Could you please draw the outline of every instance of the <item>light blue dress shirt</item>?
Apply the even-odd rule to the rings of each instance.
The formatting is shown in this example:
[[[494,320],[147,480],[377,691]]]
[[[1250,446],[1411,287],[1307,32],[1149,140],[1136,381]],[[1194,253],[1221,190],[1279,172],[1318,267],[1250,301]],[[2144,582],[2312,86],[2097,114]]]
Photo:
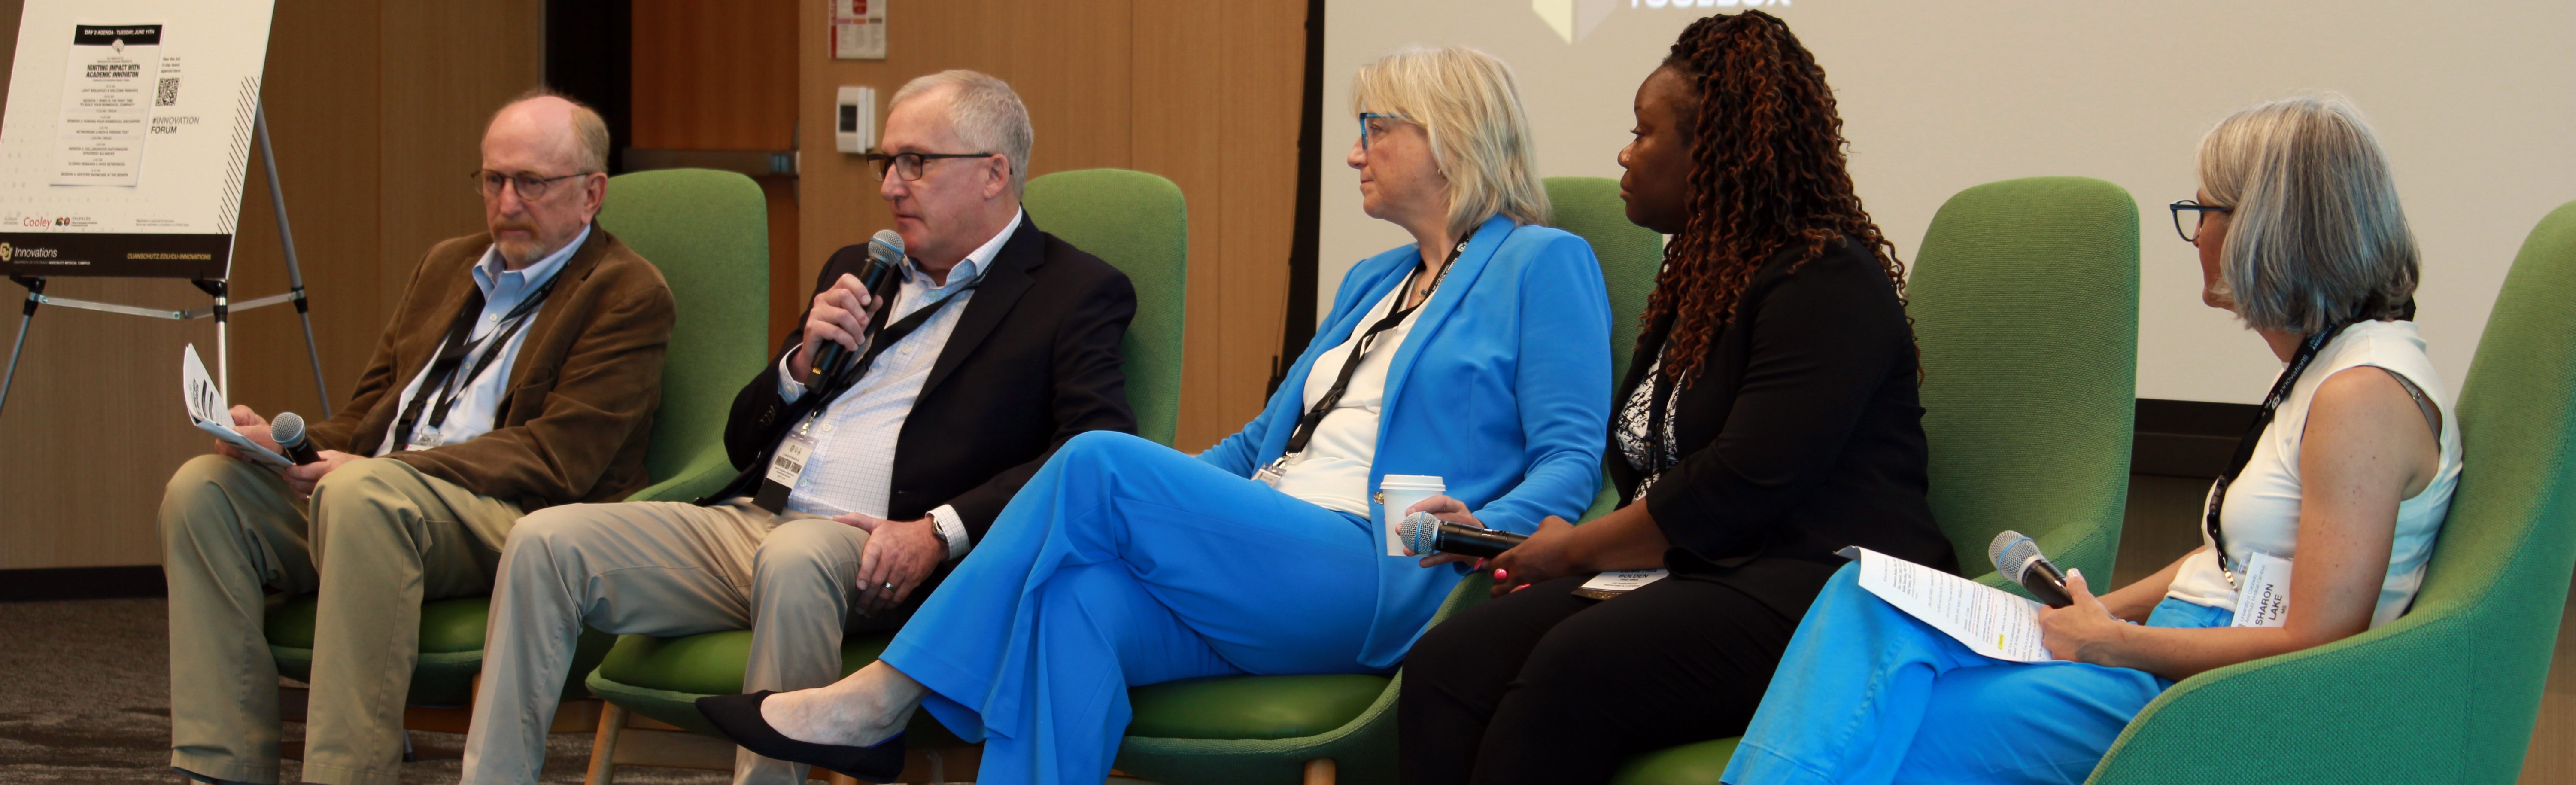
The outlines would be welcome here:
[[[530,331],[523,327],[499,347],[482,347],[462,360],[458,373],[471,369],[487,351],[501,352],[480,375],[466,381],[455,393],[444,421],[437,427],[430,426],[428,414],[440,404],[436,398],[426,401],[411,441],[422,449],[467,441],[492,430],[518,354]],[[506,325],[506,315],[542,288],[586,242],[594,227],[587,225],[570,243],[521,270],[508,270],[496,247],[489,249],[469,273],[484,297],[483,312],[469,334],[469,341],[480,341]],[[435,357],[415,372],[397,398],[398,405],[407,406],[435,361]],[[382,456],[408,447],[398,442],[399,416],[388,427],[375,455]],[[543,309],[542,304],[523,317],[532,323]]]

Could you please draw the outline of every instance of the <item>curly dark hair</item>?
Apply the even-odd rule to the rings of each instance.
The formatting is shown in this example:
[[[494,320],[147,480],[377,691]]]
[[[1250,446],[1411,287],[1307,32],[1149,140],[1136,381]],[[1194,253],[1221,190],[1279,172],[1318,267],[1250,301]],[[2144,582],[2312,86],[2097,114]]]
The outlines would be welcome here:
[[[1905,269],[1855,193],[1847,168],[1841,118],[1822,69],[1781,20],[1758,10],[1698,19],[1683,32],[1662,64],[1684,78],[1699,105],[1681,109],[1691,141],[1686,228],[1667,245],[1663,267],[1641,322],[1649,328],[1669,316],[1662,373],[1683,387],[1692,379],[1713,336],[1732,318],[1739,300],[1767,259],[1799,243],[1807,248],[1791,269],[1824,254],[1829,245],[1846,237],[1870,247],[1902,299]]]

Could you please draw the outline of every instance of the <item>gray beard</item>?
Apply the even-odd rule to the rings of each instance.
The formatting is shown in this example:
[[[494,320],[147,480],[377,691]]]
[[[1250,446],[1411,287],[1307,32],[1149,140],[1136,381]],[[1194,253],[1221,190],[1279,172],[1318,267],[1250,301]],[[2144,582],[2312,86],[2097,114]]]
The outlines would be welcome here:
[[[553,249],[544,248],[541,241],[530,241],[525,243],[511,242],[496,242],[495,248],[507,267],[515,269],[528,266],[552,253]]]

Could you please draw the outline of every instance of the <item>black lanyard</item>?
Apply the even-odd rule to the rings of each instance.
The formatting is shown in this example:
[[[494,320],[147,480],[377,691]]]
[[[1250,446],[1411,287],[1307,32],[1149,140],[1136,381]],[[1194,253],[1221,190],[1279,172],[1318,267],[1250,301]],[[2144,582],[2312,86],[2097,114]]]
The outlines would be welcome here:
[[[437,401],[427,424],[433,429],[441,428],[450,409],[465,387],[485,373],[511,340],[529,322],[529,317],[548,297],[563,275],[559,270],[532,294],[508,311],[499,327],[480,341],[469,341],[471,332],[486,303],[479,287],[469,293],[465,305],[453,320],[432,365],[424,372],[414,395],[406,405],[393,434],[397,449],[407,449],[423,410],[433,398]],[[473,355],[477,349],[485,349],[462,376],[456,374],[466,357]]]
[[[956,292],[929,304],[888,325],[884,323],[892,308],[891,302],[872,317],[873,336],[868,350],[846,370],[832,375],[821,389],[811,391],[797,402],[798,409],[791,411],[794,429],[808,428],[838,396],[855,387],[881,353],[921,327],[951,302],[959,299],[980,286],[984,279],[980,275]],[[753,497],[754,505],[773,514],[783,510],[793,488],[766,478],[764,466],[779,459],[779,446],[773,445],[766,460],[756,463],[750,471],[764,471]],[[804,436],[799,430],[792,430],[780,436],[780,443]]]
[[[1392,308],[1388,314],[1369,326],[1354,343],[1334,383],[1302,416],[1286,445],[1281,460],[1301,453],[1325,416],[1333,409],[1344,394],[1371,341],[1380,333],[1392,328],[1426,304],[1445,278],[1473,237],[1472,232],[1455,245],[1444,261],[1430,291],[1424,294],[1421,301],[1410,307]],[[1403,285],[1408,288],[1420,273],[1419,268],[1405,278]],[[1406,296],[1400,293],[1394,305],[1401,305]]]
[[[2306,337],[2261,405],[2258,415],[2238,444],[2227,469],[2217,480],[2211,492],[2205,522],[2220,569],[2233,588],[2236,584],[2236,577],[2224,544],[2221,528],[2221,511],[2228,488],[2250,462],[2262,435],[2272,422],[2277,409],[2287,398],[2298,379],[2319,353],[2348,324],[2337,324],[2320,333]]]
[[[921,327],[951,302],[959,299],[981,285],[983,279],[980,275],[958,291],[929,304],[888,325],[885,321],[892,308],[892,302],[873,317],[871,326],[876,328],[868,350],[845,370],[828,380],[825,389],[817,391],[813,412],[819,412],[840,395],[853,388],[869,369],[880,354]],[[899,291],[898,286],[889,288]]]

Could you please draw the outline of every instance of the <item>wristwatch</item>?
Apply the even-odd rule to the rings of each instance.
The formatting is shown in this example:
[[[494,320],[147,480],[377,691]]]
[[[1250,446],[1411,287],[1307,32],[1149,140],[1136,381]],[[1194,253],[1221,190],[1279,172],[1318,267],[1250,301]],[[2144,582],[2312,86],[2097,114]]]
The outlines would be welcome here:
[[[948,536],[942,527],[935,513],[925,513],[923,520],[930,524],[932,534],[938,544],[940,551],[940,561],[947,561],[953,552],[953,548]]]

